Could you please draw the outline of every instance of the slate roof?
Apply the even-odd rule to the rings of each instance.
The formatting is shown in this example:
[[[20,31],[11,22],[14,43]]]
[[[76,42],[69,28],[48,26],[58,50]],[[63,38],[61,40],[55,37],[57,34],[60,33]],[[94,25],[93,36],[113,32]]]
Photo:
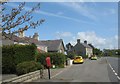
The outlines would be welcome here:
[[[92,44],[88,44],[90,47],[94,49],[94,46]]]
[[[63,43],[62,39],[57,39],[59,40],[49,40],[41,41],[42,43],[48,47],[48,51],[58,51],[59,49],[60,43]]]
[[[88,45],[89,44],[84,43],[80,43],[85,47],[88,48],[93,48]]]
[[[60,44],[62,43],[65,50],[65,48],[63,42],[63,40],[62,39],[54,40],[47,40],[39,41],[33,38],[27,37],[23,37],[21,38],[15,35],[14,34],[11,40],[14,42],[25,43],[30,43],[28,44],[34,43],[39,46],[39,45],[42,46],[43,46],[47,47],[48,51],[58,51],[59,49]]]
[[[21,38],[15,35],[13,35],[11,41],[15,42],[24,43],[29,43],[27,44],[35,43],[37,45],[45,46],[43,43],[35,39],[28,37],[23,37]],[[4,39],[3,37],[3,40],[7,40],[9,39]]]

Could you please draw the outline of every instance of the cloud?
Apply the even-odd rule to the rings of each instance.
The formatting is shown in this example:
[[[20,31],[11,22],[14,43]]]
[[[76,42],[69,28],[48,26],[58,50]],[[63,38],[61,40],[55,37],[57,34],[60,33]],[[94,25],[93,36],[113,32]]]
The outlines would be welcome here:
[[[102,14],[106,16],[111,15],[117,14],[118,9],[117,11],[117,9],[111,9],[113,8],[109,9],[105,9]]]
[[[56,17],[65,19],[71,21],[79,22],[80,23],[91,24],[96,25],[92,22],[90,22],[78,19],[66,16],[63,16],[61,11],[61,15],[59,11],[59,13],[53,13],[40,10],[40,11],[37,10],[33,13],[39,14],[43,14],[44,15]],[[19,5],[13,3],[9,3],[8,5],[7,3],[7,6],[16,7]],[[25,11],[27,11],[31,9],[30,7],[25,6]]]
[[[61,12],[57,12],[57,15],[63,15],[64,13],[60,11]]]
[[[62,38],[71,37],[72,35],[72,33],[70,32],[56,32],[55,34],[57,39],[58,38]]]
[[[62,5],[70,8],[82,15],[88,18],[96,21],[98,19],[91,11],[90,7],[86,6],[87,5],[83,2],[77,3],[79,2],[72,2],[68,3],[58,3]],[[97,5],[95,3],[95,2],[92,2],[93,6]]]
[[[87,40],[87,42],[92,44],[97,48],[103,49],[106,48],[115,49],[113,48],[118,48],[118,39],[117,35],[114,36],[110,38],[104,38],[99,36],[93,31],[89,31],[85,32],[78,32],[76,36],[72,37],[72,39],[70,41],[71,44],[75,45],[76,44],[76,40],[79,39],[80,39],[82,43],[86,40]]]

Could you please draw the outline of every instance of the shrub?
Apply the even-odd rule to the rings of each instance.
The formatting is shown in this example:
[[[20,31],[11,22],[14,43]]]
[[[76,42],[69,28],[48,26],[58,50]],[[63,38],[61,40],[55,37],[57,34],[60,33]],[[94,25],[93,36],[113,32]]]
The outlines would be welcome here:
[[[60,67],[64,65],[66,57],[64,54],[60,53],[41,53],[37,56],[36,60],[37,58],[37,62],[39,62],[45,66],[46,66],[46,60],[45,60],[47,56],[50,56],[51,60],[51,64],[55,64],[53,65]]]
[[[83,55],[83,58],[88,58],[88,55]]]
[[[68,58],[73,59],[75,59],[73,58],[77,55],[73,53],[69,53],[67,56]]]
[[[19,63],[26,61],[31,61],[35,59],[34,57],[36,48],[33,44],[31,45],[15,45],[14,48],[15,54],[14,52],[15,64],[17,65]]]
[[[33,61],[27,61],[25,62],[19,63],[16,68],[17,72],[17,75],[20,75],[28,73],[34,71],[38,70],[43,68],[43,67],[40,63]]]
[[[11,45],[3,46],[2,49],[2,72],[3,74],[16,73],[16,68],[17,64],[18,64],[25,61],[32,61],[36,58],[34,56],[35,54],[36,46],[32,44],[33,45],[19,45],[15,44],[17,45]]]
[[[2,72],[3,74],[8,73],[15,73],[16,72],[14,58],[14,54],[13,56],[14,52],[14,46],[12,45],[10,46],[3,46],[2,49]]]

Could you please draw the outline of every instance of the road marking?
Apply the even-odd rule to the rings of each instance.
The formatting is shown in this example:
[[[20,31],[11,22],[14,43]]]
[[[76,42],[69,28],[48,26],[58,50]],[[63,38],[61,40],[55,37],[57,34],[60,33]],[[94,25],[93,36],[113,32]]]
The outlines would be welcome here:
[[[115,70],[113,68],[110,69]]]
[[[115,71],[109,63],[109,65],[110,67],[116,76],[117,76],[118,80],[120,80],[120,78],[116,72]]]
[[[120,77],[118,76],[117,77],[120,81]]]
[[[115,72],[115,70],[113,69],[114,74]]]
[[[120,80],[120,78],[113,68],[110,64],[111,63],[108,63],[110,67],[116,76],[117,76],[118,80]],[[105,59],[107,60],[107,58]],[[107,62],[108,62],[109,61],[107,61]]]
[[[119,74],[115,73],[116,76]]]

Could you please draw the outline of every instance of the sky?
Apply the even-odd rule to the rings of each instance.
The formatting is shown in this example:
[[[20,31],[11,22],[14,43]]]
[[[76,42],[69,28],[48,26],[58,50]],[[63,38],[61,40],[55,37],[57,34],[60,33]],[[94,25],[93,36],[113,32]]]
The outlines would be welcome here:
[[[118,48],[118,3],[116,2],[41,2],[41,8],[32,13],[33,19],[33,21],[36,21],[43,18],[45,21],[44,23],[35,29],[30,29],[27,31],[25,31],[25,36],[33,36],[33,34],[37,32],[39,35],[39,39],[42,40],[48,40],[63,39],[65,45],[70,42],[73,45],[75,45],[77,41],[77,39],[80,39],[83,44],[84,40],[87,40],[87,43],[90,43],[97,48],[102,49],[106,48],[107,50],[108,48],[111,49]],[[6,12],[6,13],[10,12],[11,8],[16,7],[18,6],[19,2],[10,2],[5,5],[7,9]],[[37,5],[38,2],[26,2],[25,8],[22,14],[29,10],[34,6]]]

